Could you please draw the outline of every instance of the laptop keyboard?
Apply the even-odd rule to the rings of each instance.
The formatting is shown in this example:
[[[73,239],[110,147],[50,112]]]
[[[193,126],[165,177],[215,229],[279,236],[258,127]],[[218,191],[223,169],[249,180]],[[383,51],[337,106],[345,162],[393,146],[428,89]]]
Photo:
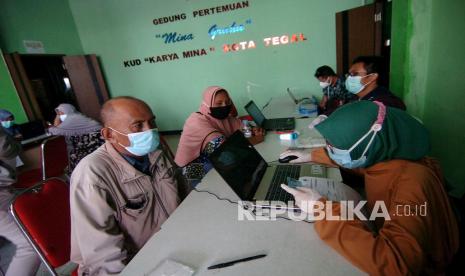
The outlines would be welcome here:
[[[282,184],[286,184],[288,176],[289,178],[299,179],[301,166],[295,165],[280,165],[277,166],[274,174],[272,180],[271,184],[266,196],[265,200],[272,201],[281,201],[285,202],[292,201],[293,199],[292,195],[283,190],[280,186]]]
[[[292,126],[291,125],[288,119],[273,119],[269,121],[269,127],[273,129],[288,129]]]

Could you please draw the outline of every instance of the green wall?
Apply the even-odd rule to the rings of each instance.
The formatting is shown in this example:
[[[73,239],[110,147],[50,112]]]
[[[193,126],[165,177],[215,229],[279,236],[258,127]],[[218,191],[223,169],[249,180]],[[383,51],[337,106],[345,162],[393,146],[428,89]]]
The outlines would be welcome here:
[[[459,197],[465,193],[465,171],[462,167],[465,154],[465,102],[463,94],[465,90],[464,74],[465,70],[465,55],[463,47],[465,43],[465,18],[462,13],[465,8],[465,0],[449,0],[445,1],[433,0],[393,0],[393,10],[394,16],[392,34],[392,87],[402,88],[403,95],[409,112],[421,119],[430,131],[432,143],[432,150],[431,155],[438,158],[441,164],[449,183],[448,187],[450,194]],[[394,40],[405,35],[405,41]]]
[[[231,93],[239,112],[243,113],[242,107],[251,99],[263,106],[270,97],[279,96],[286,96],[286,88],[291,87],[298,94],[314,94],[320,97],[321,91],[313,74],[317,67],[324,64],[336,67],[335,22],[335,12],[362,5],[360,0],[330,0],[326,1],[312,0],[274,1],[266,0],[250,0],[248,8],[206,16],[193,18],[192,14],[194,10],[213,7],[236,2],[230,1],[141,0],[137,1],[123,1],[105,0],[96,1],[88,0],[70,0],[70,7],[74,17],[85,53],[96,53],[100,58],[112,96],[134,95],[148,102],[154,108],[161,130],[180,130],[189,114],[197,110],[201,100],[201,93],[208,85],[222,85]],[[307,40],[293,44],[278,46],[264,47],[262,39],[267,37],[294,33],[303,33]],[[242,24],[249,19],[253,22],[245,26],[245,32],[219,36],[212,41],[207,34],[208,29],[214,24],[224,27],[229,26],[234,22]],[[142,61],[142,65],[129,68],[123,68],[123,61],[138,58],[160,55],[177,52],[179,60],[152,64]],[[155,35],[167,32],[177,32],[183,34],[193,34],[194,39],[173,44],[166,44]],[[242,51],[223,53],[222,44],[254,40],[257,48]],[[153,19],[181,13],[188,15],[186,20],[157,25],[152,24]],[[186,59],[181,58],[183,50],[206,49],[208,55]],[[215,47],[214,53],[209,51],[209,47]]]
[[[27,53],[22,40],[29,40],[42,41],[46,54],[82,54],[83,51],[73,18],[70,10],[68,1],[62,0],[42,0],[38,1],[30,0],[0,0],[0,47],[6,53],[16,52],[23,53]]]
[[[0,108],[9,110],[11,112],[15,115],[15,123],[23,123],[27,121],[26,114],[21,104],[19,97],[16,92],[16,90],[12,81],[6,65],[0,50]]]

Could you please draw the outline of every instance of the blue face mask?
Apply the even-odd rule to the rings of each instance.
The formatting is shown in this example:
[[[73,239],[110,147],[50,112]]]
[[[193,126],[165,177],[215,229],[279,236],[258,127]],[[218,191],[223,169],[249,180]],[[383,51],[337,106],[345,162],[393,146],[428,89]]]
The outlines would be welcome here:
[[[346,89],[350,92],[354,94],[357,94],[363,90],[370,82],[364,85],[361,83],[361,79],[369,76],[373,74],[368,74],[370,75],[362,76],[348,76],[345,82]]]
[[[363,167],[367,161],[366,154],[373,141],[375,136],[377,132],[381,130],[381,124],[375,123],[367,133],[363,136],[351,147],[347,150],[338,149],[329,145],[326,147],[329,157],[335,162],[339,165],[345,168],[350,169]],[[357,160],[352,160],[350,153],[355,148],[373,132],[373,134],[369,142],[363,152],[360,158],[356,159]]]
[[[6,128],[10,128],[13,124],[14,121],[12,120],[8,121],[1,121],[1,123],[2,127]]]
[[[152,152],[158,148],[160,142],[160,138],[158,133],[158,129],[152,129],[141,132],[132,133],[126,134],[120,132],[112,128],[109,128],[120,134],[127,136],[130,142],[130,146],[125,146],[119,143],[122,146],[129,152],[137,156],[143,156],[148,154]]]

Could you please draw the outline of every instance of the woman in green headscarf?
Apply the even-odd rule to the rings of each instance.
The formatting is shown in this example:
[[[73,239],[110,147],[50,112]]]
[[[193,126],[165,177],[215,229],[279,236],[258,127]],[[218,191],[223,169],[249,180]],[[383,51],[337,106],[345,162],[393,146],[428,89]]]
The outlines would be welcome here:
[[[374,232],[367,227],[366,223],[358,219],[350,220],[320,220],[315,222],[315,229],[321,238],[360,269],[372,275],[438,274],[443,273],[457,251],[459,243],[457,222],[448,200],[439,166],[433,159],[426,157],[430,147],[428,133],[422,124],[402,110],[383,106],[380,102],[361,101],[340,107],[326,120],[315,127],[328,142],[326,149],[318,149],[305,156],[300,152],[287,152],[286,155],[297,155],[295,162],[308,161],[341,166],[360,176],[364,185],[366,195],[368,214],[381,203],[385,206],[389,217],[377,217],[374,221]],[[308,208],[308,202],[319,201],[326,204],[326,199],[313,190],[307,189],[293,189],[284,185],[284,189],[294,195],[297,205],[307,207],[302,210],[313,213],[313,208]],[[341,215],[341,203],[332,203],[332,205],[325,204],[325,209],[332,208],[332,215]],[[422,213],[418,210],[423,206]]]

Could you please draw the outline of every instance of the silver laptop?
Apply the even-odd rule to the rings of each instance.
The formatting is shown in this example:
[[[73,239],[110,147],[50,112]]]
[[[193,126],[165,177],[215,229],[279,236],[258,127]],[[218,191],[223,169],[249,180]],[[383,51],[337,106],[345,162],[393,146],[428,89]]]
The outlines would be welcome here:
[[[305,99],[311,100],[309,99],[311,98],[305,97],[301,99],[297,99],[293,93],[291,92],[290,88],[287,88],[287,92],[290,97],[296,105],[298,104]]]
[[[241,131],[236,131],[218,148],[209,156],[211,163],[225,181],[239,197],[241,200],[248,201],[264,200],[269,201],[279,201],[286,202],[293,201],[292,195],[289,194],[279,186],[283,183],[287,184],[288,178],[298,179],[301,176],[309,176],[325,178],[327,174],[326,167],[318,164],[286,165],[279,164],[274,165],[267,164],[263,158],[243,135]]]

